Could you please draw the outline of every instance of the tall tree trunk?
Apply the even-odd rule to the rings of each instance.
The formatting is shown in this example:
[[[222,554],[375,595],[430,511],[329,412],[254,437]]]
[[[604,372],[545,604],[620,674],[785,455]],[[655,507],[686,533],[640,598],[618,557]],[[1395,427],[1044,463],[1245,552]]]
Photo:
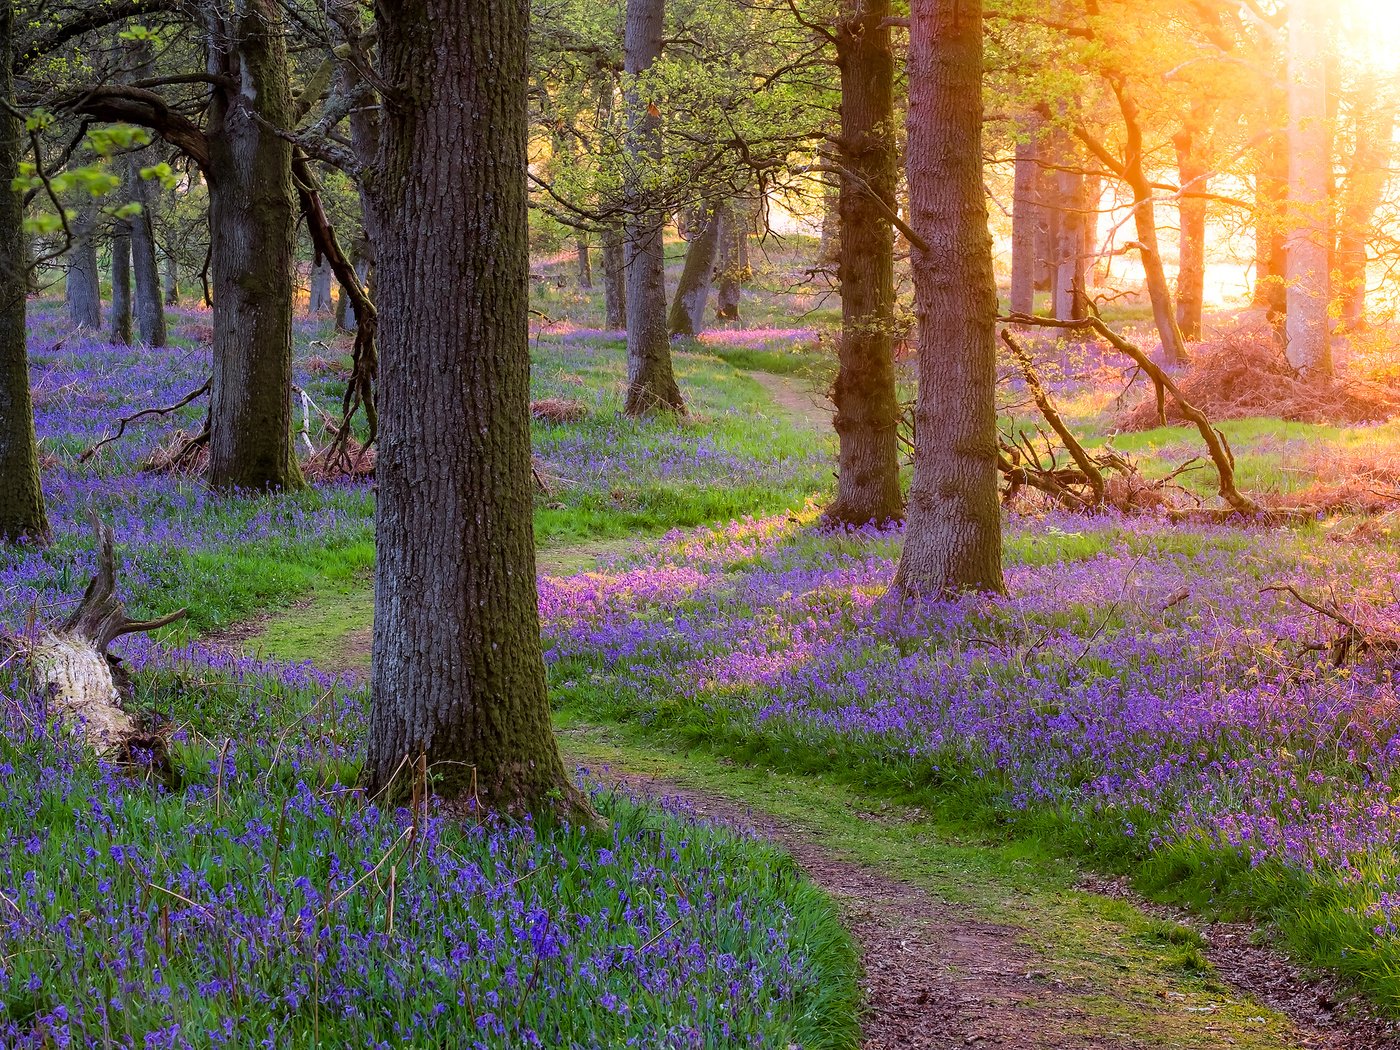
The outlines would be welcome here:
[[[1280,133],[1270,133],[1257,150],[1254,178],[1254,307],[1266,309],[1270,323],[1280,330],[1288,313],[1288,242],[1285,236],[1285,212],[1288,200],[1288,164],[1287,137]],[[1273,115],[1281,123],[1281,115]]]
[[[669,335],[691,337],[699,335],[705,327],[705,313],[711,291],[718,245],[723,233],[722,211],[713,208],[692,226],[692,233],[668,318]],[[699,221],[704,223],[703,228],[697,228]]]
[[[576,240],[576,252],[579,286],[581,290],[591,290],[593,286],[591,258],[589,238],[586,234],[580,234]]]
[[[1327,114],[1327,79],[1323,54],[1326,38],[1325,0],[1292,0],[1289,10],[1288,54],[1289,64],[1289,201],[1286,292],[1287,298],[1286,342],[1288,361],[1296,368],[1316,378],[1329,379],[1332,373],[1330,304],[1331,194],[1331,137]]]
[[[133,322],[131,288],[131,228],[128,220],[116,220],[113,225],[111,244],[111,296],[112,302],[109,321],[109,337],[112,342],[127,345],[133,341]]]
[[[1014,170],[1012,252],[1010,302],[1011,312],[1029,315],[1035,312],[1035,272],[1038,264],[1036,253],[1037,233],[1043,220],[1038,187],[1041,181],[1038,133],[1038,121],[1030,120],[1017,130],[1021,137],[1016,145]]]
[[[1207,219],[1207,202],[1205,197],[1193,195],[1208,192],[1207,168],[1199,153],[1199,132],[1188,125],[1172,137],[1178,163],[1179,183],[1182,195],[1178,202],[1180,231],[1179,244],[1179,262],[1176,293],[1177,322],[1183,338],[1188,341],[1197,341],[1202,337],[1205,275],[1205,246]]]
[[[1348,165],[1339,208],[1340,222],[1336,267],[1340,285],[1342,323],[1346,332],[1358,332],[1366,327],[1368,240],[1376,212],[1383,199],[1392,158],[1396,108],[1378,93],[1357,102],[1355,145]]]
[[[626,297],[626,273],[624,259],[623,235],[620,230],[609,229],[604,236],[603,252],[605,313],[605,324],[609,329],[618,330],[627,328]]]
[[[129,220],[132,273],[134,280],[134,309],[140,342],[149,347],[159,348],[167,345],[167,334],[160,273],[151,214],[154,196],[140,173],[142,154],[138,153],[127,157],[128,200],[141,206],[141,211]]]
[[[21,152],[21,126],[16,114],[11,57],[14,52],[15,10],[13,0],[0,0],[0,99],[0,542],[13,542],[23,539],[42,544],[51,539],[40,485],[38,455],[26,344],[26,276],[22,261],[24,257],[23,203],[21,196],[10,187],[18,177]]]
[[[166,251],[163,256],[164,301],[166,306],[178,306],[180,301],[180,290],[177,258],[170,252]]]
[[[80,204],[72,226],[74,237],[68,256],[68,266],[65,295],[70,322],[96,333],[102,326],[99,268],[95,236],[97,205],[88,197]]]
[[[1057,173],[1057,203],[1060,210],[1060,220],[1057,225],[1053,313],[1058,320],[1070,320],[1086,316],[1085,299],[1086,223],[1084,193],[1085,177],[1077,171],[1062,171]],[[1078,160],[1071,154],[1066,154],[1066,162],[1071,165]]]
[[[858,526],[898,519],[904,513],[898,461],[898,408],[893,358],[894,321],[893,232],[889,214],[896,208],[897,158],[894,117],[894,58],[889,31],[890,0],[847,0],[835,34],[841,83],[841,127],[837,147],[841,162],[839,274],[842,314],[838,372],[832,390],[839,447],[836,499],[826,512],[828,522]]]
[[[421,755],[442,794],[477,794],[490,808],[507,812],[584,808],[564,769],[552,733],[538,625],[530,462],[526,158],[527,8],[526,0],[380,0],[378,7],[382,79],[395,91],[396,104],[385,108],[379,166],[371,185],[381,330],[376,579],[371,716],[366,773],[372,791],[395,784],[404,796]],[[469,25],[470,31],[442,33],[438,27]]]
[[[722,321],[739,321],[743,285],[748,275],[740,263],[739,240],[745,236],[741,228],[732,202],[728,202],[719,209],[721,221],[716,294],[716,319]]]
[[[645,184],[645,172],[662,161],[661,119],[652,100],[634,84],[628,90],[625,100],[628,122],[627,150],[629,162],[624,191],[627,217],[624,256],[626,274],[628,381],[624,407],[628,415],[638,415],[660,410],[684,412],[684,403],[675,380],[667,330],[663,235],[666,215],[650,198]],[[644,75],[661,56],[665,0],[627,0],[624,53],[625,72],[631,76]]]
[[[237,44],[219,58],[240,89],[214,92],[208,128],[211,250],[214,293],[214,359],[209,438],[209,482],[216,490],[294,488],[303,483],[291,438],[292,326],[296,205],[291,178],[291,145],[274,131],[294,125],[282,9],[275,0],[246,0],[232,26]]]
[[[965,590],[1003,591],[997,460],[995,323],[997,298],[982,172],[982,0],[912,0],[908,53],[909,95],[907,161],[913,228],[926,241],[927,251],[916,248],[912,263],[920,342],[914,478],[910,494],[906,540],[892,588],[896,596],[949,594]]]
[[[332,283],[333,273],[329,261],[323,257],[314,265],[311,273],[308,309],[313,316],[323,316],[332,310]]]

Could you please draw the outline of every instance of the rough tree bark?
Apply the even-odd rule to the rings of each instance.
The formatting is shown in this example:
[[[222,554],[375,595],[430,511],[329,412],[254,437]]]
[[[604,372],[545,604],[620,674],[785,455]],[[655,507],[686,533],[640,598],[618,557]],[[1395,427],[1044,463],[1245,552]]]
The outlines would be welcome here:
[[[45,545],[51,538],[40,485],[38,455],[26,344],[26,273],[22,262],[24,255],[23,201],[11,187],[17,176],[21,153],[21,126],[15,110],[13,73],[9,58],[14,52],[15,10],[13,0],[0,0],[0,101],[0,542],[28,541]]]
[[[65,295],[70,322],[94,332],[102,326],[99,270],[95,232],[97,218],[97,205],[88,198],[79,206],[72,226],[74,238],[68,254],[68,266]]]
[[[605,306],[605,323],[609,329],[619,330],[627,328],[626,293],[626,272],[624,260],[624,239],[621,231],[609,229],[604,236],[603,252]]]
[[[1062,171],[1057,173],[1056,205],[1060,209],[1056,226],[1055,265],[1056,274],[1053,283],[1053,314],[1057,319],[1070,320],[1086,315],[1085,273],[1088,245],[1084,176],[1079,171]],[[1067,165],[1078,164],[1079,159],[1069,152],[1064,159]]]
[[[1037,233],[1043,220],[1038,190],[1040,181],[1038,121],[1028,120],[1018,131],[1014,170],[1012,249],[1010,303],[1012,313],[1034,314]]]
[[[842,309],[838,372],[832,390],[839,447],[837,494],[824,516],[829,523],[857,526],[899,519],[903,512],[898,456],[899,412],[893,358],[894,322],[893,228],[889,217],[896,207],[897,149],[894,115],[894,59],[888,22],[893,8],[889,0],[847,0],[840,23],[834,28],[841,83],[841,126],[837,146],[840,168],[840,214],[839,275]]]
[[[1290,365],[1323,381],[1332,376],[1330,303],[1331,205],[1332,175],[1326,63],[1322,55],[1326,40],[1326,0],[1292,0],[1289,10],[1288,52],[1289,162],[1289,210],[1287,227],[1286,348]]]
[[[152,348],[164,347],[168,343],[161,278],[151,215],[154,197],[147,182],[140,175],[143,153],[128,156],[126,177],[128,199],[141,206],[141,212],[129,219],[131,265],[134,284],[134,308],[137,334],[141,343]]]
[[[393,90],[394,105],[385,107],[378,162],[368,177],[381,334],[376,576],[371,717],[366,774],[371,789],[404,796],[420,761],[441,793],[477,797],[491,809],[513,813],[553,809],[587,817],[587,807],[571,784],[553,738],[539,635],[532,513],[529,388],[526,150],[527,0],[380,0],[377,9],[382,80]]]
[[[701,229],[692,225],[692,232],[668,318],[668,329],[671,336],[695,337],[704,330],[705,313],[711,291],[718,246],[723,233],[722,212],[716,208],[706,212]]]
[[[625,93],[628,128],[627,138],[628,170],[623,191],[627,216],[624,255],[626,276],[628,380],[624,408],[629,416],[661,411],[684,412],[684,402],[674,377],[667,327],[663,237],[666,215],[650,198],[644,184],[647,169],[660,162],[662,155],[661,118],[653,101],[633,81]],[[625,72],[631,77],[643,76],[662,55],[665,0],[627,0],[624,52]]]
[[[891,591],[897,597],[945,595],[970,590],[1003,591],[995,393],[996,381],[995,327],[997,299],[982,170],[982,0],[912,0],[910,24],[907,168],[913,229],[926,241],[927,251],[915,247],[912,265],[920,338],[919,386],[916,416],[914,477],[909,500],[907,536]]]
[[[1205,248],[1207,217],[1207,201],[1203,194],[1208,190],[1207,177],[1208,169],[1200,153],[1200,129],[1188,124],[1172,137],[1177,158],[1179,183],[1183,195],[1178,202],[1180,231],[1176,302],[1177,323],[1183,338],[1188,341],[1197,341],[1202,337],[1205,274]]]
[[[274,0],[246,0],[226,28],[237,44],[218,57],[221,73],[239,84],[238,90],[214,91],[207,130],[214,303],[214,360],[209,439],[209,483],[219,490],[296,488],[303,483],[291,438],[292,322],[296,205],[291,178],[292,147],[273,130],[292,126],[292,100],[282,7]]]

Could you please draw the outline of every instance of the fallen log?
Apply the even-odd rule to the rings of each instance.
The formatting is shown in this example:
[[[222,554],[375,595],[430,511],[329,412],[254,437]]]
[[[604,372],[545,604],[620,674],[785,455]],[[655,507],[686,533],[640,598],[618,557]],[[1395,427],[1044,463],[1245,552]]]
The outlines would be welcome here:
[[[131,697],[129,676],[108,648],[119,636],[152,631],[185,617],[185,609],[151,621],[131,621],[116,594],[112,530],[94,517],[99,567],[73,614],[57,626],[30,631],[26,637],[0,637],[0,649],[8,648],[28,665],[36,691],[47,699],[50,715],[58,715],[64,724],[76,731],[99,756],[116,761],[135,761],[163,770],[168,767],[165,740],[125,708]]]

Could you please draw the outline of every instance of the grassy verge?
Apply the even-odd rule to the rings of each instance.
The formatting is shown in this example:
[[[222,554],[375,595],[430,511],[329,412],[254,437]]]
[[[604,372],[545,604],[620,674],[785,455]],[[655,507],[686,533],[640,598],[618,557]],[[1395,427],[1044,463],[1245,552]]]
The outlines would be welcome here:
[[[925,888],[934,897],[968,907],[975,916],[1011,926],[1075,998],[1089,1020],[1084,1036],[1117,1043],[1125,1036],[1137,1045],[1186,1048],[1232,1045],[1261,1049],[1295,1046],[1287,1019],[1223,987],[1205,956],[1202,939],[1189,928],[1145,914],[1129,903],[1079,890],[1077,865],[1051,842],[942,817],[918,793],[873,792],[842,776],[815,771],[799,774],[736,760],[719,749],[691,747],[692,741],[620,725],[599,726],[593,708],[568,706],[559,712],[560,742],[572,758],[588,764],[638,772],[745,803],[781,819],[823,843],[835,853]]]

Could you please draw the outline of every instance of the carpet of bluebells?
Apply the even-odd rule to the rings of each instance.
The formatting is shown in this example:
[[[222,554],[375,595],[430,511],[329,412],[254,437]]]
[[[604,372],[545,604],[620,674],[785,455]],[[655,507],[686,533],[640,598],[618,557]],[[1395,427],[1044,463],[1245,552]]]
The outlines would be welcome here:
[[[1386,660],[1364,659],[1333,669],[1323,648],[1338,628],[1269,586],[1286,583],[1321,600],[1337,599],[1381,637],[1396,627],[1394,586],[1400,567],[1394,548],[1319,528],[1300,531],[1176,526],[1150,519],[1051,517],[1013,522],[1008,539],[1008,596],[898,606],[883,600],[902,538],[898,532],[813,533],[813,515],[789,515],[672,535],[655,554],[620,560],[603,573],[544,581],[542,607],[554,682],[566,703],[648,722],[799,768],[844,769],[855,779],[897,790],[928,789],[930,797],[1001,823],[1016,820],[1165,881],[1199,878],[1217,907],[1235,893],[1254,909],[1284,908],[1291,935],[1316,956],[1380,982],[1400,968],[1400,702]],[[1400,1006],[1400,988],[1375,988]]]
[[[612,820],[610,838],[562,827],[482,824],[455,813],[384,809],[352,787],[366,708],[364,695],[308,669],[264,667],[196,649],[135,657],[141,702],[178,722],[173,753],[178,785],[147,782],[78,754],[65,733],[47,731],[42,709],[13,681],[0,680],[5,705],[0,735],[0,1037],[4,1047],[250,1047],[254,1046],[689,1047],[849,1045],[850,1006],[829,992],[850,985],[849,952],[828,904],[782,854],[732,833],[595,789],[595,805]]]
[[[138,705],[174,731],[171,780],[141,779],[81,756],[11,669],[0,668],[0,1046],[162,1047],[336,1046],[607,1047],[848,1046],[854,1041],[853,956],[832,908],[779,852],[730,832],[607,793],[585,776],[612,828],[610,839],[570,828],[481,824],[458,813],[394,811],[354,790],[367,701],[362,688],[306,668],[259,664],[167,637],[126,637],[116,647],[135,675]],[[362,569],[370,560],[372,490],[360,482],[316,485],[294,495],[213,497],[195,479],[141,471],[140,464],[177,429],[200,425],[202,405],[142,423],[86,463],[78,457],[133,410],[176,402],[208,376],[207,314],[177,311],[169,350],[116,347],[68,331],[55,313],[31,310],[31,353],[46,494],[58,541],[47,551],[21,549],[0,555],[0,629],[12,632],[63,615],[92,574],[91,509],[116,526],[120,584],[136,614],[189,605],[196,628],[216,627],[292,596],[320,573]],[[823,456],[779,443],[770,462],[736,458],[723,444],[677,442],[668,458],[649,459],[644,426],[619,443],[599,424],[581,441],[545,431],[542,453],[553,471],[571,478],[570,500],[616,483],[615,471],[646,483],[768,485],[802,459],[810,475]],[[298,332],[298,382],[321,406],[335,406],[341,354],[307,325]],[[541,397],[556,383],[579,395],[573,372],[602,352],[561,341],[542,350]]]

